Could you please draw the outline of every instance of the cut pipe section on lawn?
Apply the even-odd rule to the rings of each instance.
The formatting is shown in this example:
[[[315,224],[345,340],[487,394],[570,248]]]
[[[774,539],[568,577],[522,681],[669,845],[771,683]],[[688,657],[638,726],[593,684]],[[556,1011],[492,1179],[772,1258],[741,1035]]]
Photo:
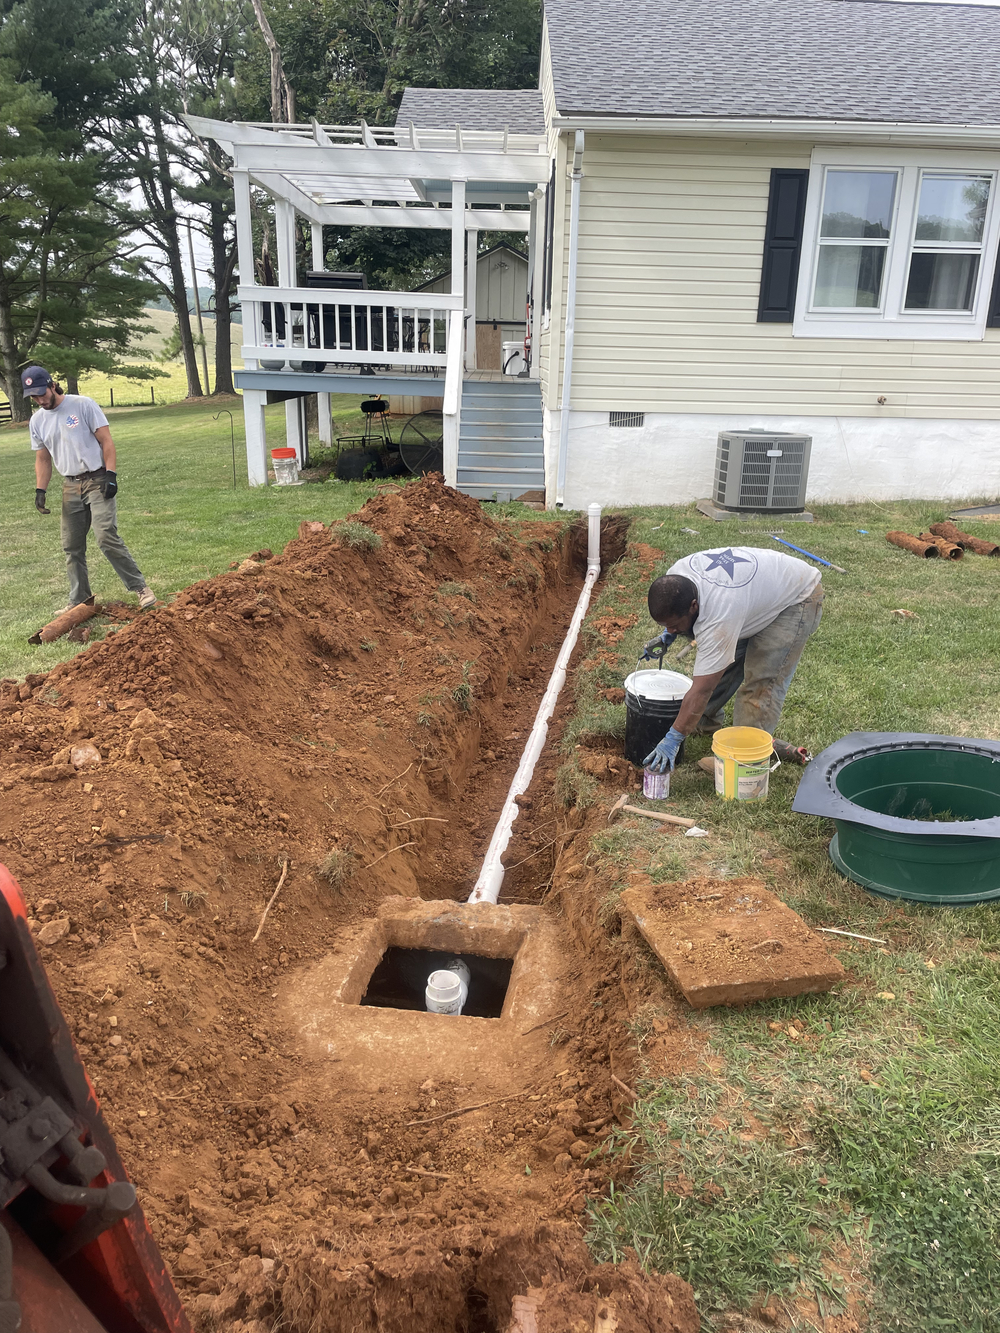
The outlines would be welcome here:
[[[93,596],[86,601],[75,606],[64,612],[33,635],[27,641],[32,644],[39,644],[52,642],[95,615],[100,611],[100,607],[96,602]]]
[[[933,542],[938,548],[941,558],[956,560],[963,558],[964,552],[962,546],[932,533],[921,533],[919,539],[923,541]]]
[[[946,520],[930,525],[929,532],[936,536],[957,544],[976,554],[991,557],[1000,557],[1000,545],[984,539],[973,536],[962,531],[950,520]]]
[[[900,531],[891,531],[886,534],[886,540],[891,543],[916,555],[926,558],[938,558],[941,554],[935,542],[926,542],[910,534]]]
[[[568,664],[575,648],[582,623],[588,609],[593,589],[600,574],[600,528],[601,506],[592,503],[588,510],[588,557],[586,578],[565,638],[537,712],[534,723],[485,857],[480,873],[468,901],[497,903],[504,876],[503,855],[510,841],[513,823],[519,812],[517,798],[526,792],[531,783],[535,766],[547,739],[548,725],[567,674]]]

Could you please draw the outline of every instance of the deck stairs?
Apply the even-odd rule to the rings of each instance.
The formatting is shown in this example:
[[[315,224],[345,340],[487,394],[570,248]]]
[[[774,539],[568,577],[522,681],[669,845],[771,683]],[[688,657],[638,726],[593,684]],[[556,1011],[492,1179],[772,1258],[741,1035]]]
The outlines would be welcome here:
[[[503,380],[484,381],[467,379],[463,384],[457,478],[458,489],[479,499],[504,501],[515,498],[528,490],[543,490],[545,485],[540,384],[535,380],[508,377]]]

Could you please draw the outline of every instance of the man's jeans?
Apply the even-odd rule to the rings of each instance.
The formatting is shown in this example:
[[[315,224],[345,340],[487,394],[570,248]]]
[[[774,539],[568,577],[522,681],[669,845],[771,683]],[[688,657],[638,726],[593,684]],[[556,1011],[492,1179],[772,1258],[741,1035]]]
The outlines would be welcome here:
[[[807,640],[820,624],[824,594],[821,583],[807,599],[786,609],[769,625],[750,638],[738,641],[734,662],[728,667],[707,703],[697,730],[703,734],[725,726],[723,711],[726,702],[735,695],[732,725],[758,728],[774,736],[785,697]]]
[[[145,581],[127,547],[117,532],[115,499],[106,500],[101,493],[100,478],[86,478],[76,481],[63,479],[61,522],[61,541],[66,557],[70,586],[69,606],[74,606],[89,599],[92,595],[86,557],[87,535],[93,525],[98,546],[130,592],[140,592],[145,586]]]

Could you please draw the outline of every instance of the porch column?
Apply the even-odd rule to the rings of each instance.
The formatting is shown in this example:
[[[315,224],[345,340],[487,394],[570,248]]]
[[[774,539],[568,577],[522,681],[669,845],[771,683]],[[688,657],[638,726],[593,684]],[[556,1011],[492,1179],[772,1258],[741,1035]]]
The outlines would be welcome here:
[[[532,199],[531,204],[529,236],[529,289],[531,296],[531,359],[530,378],[537,381],[540,377],[540,343],[543,299],[542,283],[544,243],[544,222],[545,210],[540,205],[540,198],[544,198],[543,191],[535,191],[537,197]]]
[[[465,363],[467,369],[474,371],[477,367],[477,335],[476,331],[477,289],[478,230],[469,229],[467,233],[467,290],[466,309],[468,317],[466,326]]]
[[[331,393],[317,393],[318,423],[319,441],[325,445],[332,445]]]
[[[267,484],[267,450],[264,408],[266,404],[266,392],[259,390],[244,389],[242,394],[245,423],[245,433],[248,481],[251,487]]]
[[[242,285],[256,285],[256,279],[253,254],[251,201],[249,171],[234,168],[233,173],[235,204],[235,225],[237,244],[239,280]],[[256,318],[252,313],[254,307],[245,307],[243,313],[244,343],[259,343],[256,327]],[[257,369],[257,362],[253,360],[246,363],[246,369]],[[248,331],[252,336],[246,337]]]
[[[288,201],[281,199],[274,199],[279,285],[285,287],[296,287],[296,281],[294,209]]]
[[[298,467],[304,466],[305,454],[305,440],[302,423],[301,398],[297,397],[285,401],[286,437],[286,448],[296,448]]]
[[[325,264],[322,224],[312,222],[311,227],[311,263],[314,271],[324,270]]]

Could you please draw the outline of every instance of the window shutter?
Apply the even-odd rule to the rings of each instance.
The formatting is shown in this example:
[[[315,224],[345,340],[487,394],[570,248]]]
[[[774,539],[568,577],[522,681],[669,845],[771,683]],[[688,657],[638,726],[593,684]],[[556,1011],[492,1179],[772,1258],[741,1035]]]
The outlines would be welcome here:
[[[793,318],[802,239],[806,195],[809,173],[807,169],[772,169],[763,257],[760,293],[757,321],[791,323]]]
[[[1000,254],[997,255],[996,266],[986,323],[986,327],[993,328],[1000,328]]]

